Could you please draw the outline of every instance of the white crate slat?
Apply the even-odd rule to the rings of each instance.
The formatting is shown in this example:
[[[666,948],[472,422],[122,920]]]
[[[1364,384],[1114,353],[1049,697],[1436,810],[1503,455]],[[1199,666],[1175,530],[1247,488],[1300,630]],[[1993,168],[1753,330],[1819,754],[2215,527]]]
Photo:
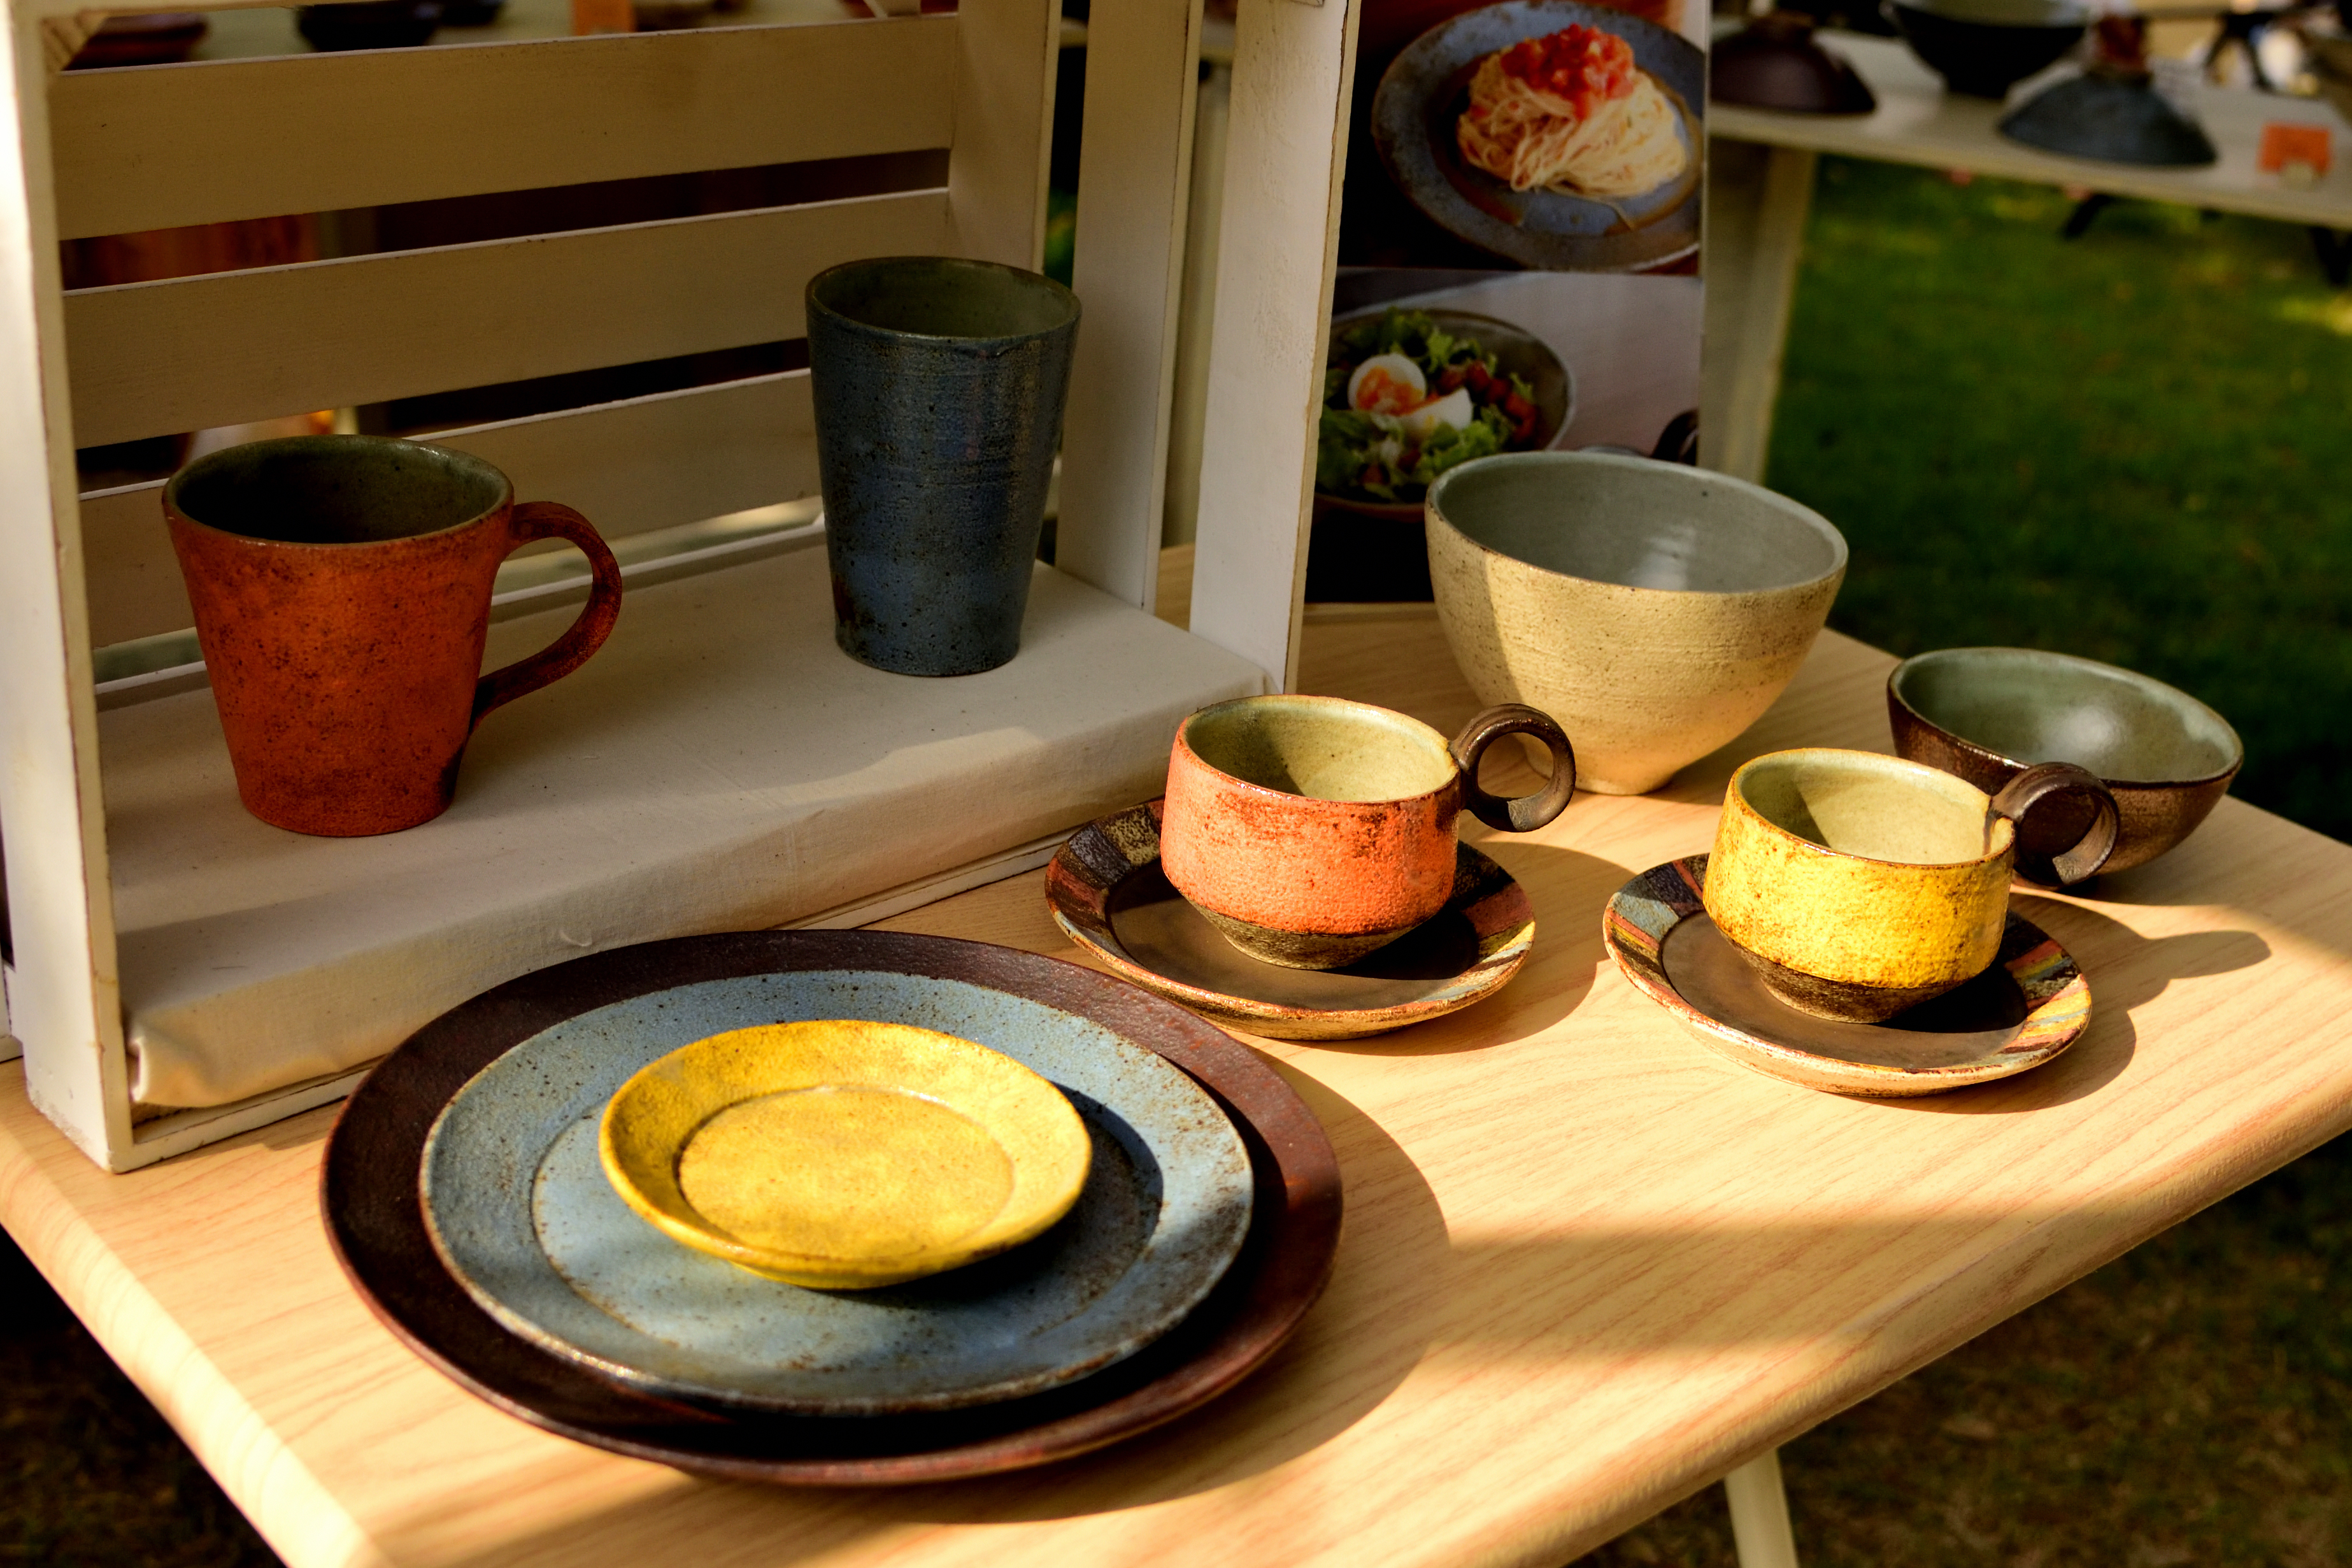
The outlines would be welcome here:
[[[1261,2],[1243,6],[1237,26],[1206,414],[1191,622],[1193,632],[1255,660],[1283,690],[1295,684],[1317,426],[1332,297],[1347,115],[1361,0],[1330,0],[1320,5]]]
[[[806,257],[780,285],[778,271],[753,279],[748,268],[724,281],[724,291],[738,297],[677,303],[681,321],[618,320],[660,315],[679,294],[629,289],[607,275],[593,289],[584,275],[588,252],[563,247],[577,235],[500,243],[563,258],[543,280],[553,290],[573,289],[585,308],[547,311],[521,328],[496,325],[493,335],[510,333],[513,363],[491,363],[497,357],[476,344],[439,341],[413,356],[383,346],[422,314],[413,295],[395,301],[408,311],[318,349],[318,360],[290,371],[286,384],[266,397],[268,372],[241,359],[237,343],[201,363],[182,354],[179,338],[210,330],[159,311],[143,324],[173,335],[151,340],[138,374],[170,385],[143,403],[126,368],[133,362],[128,314],[103,321],[110,309],[146,309],[152,301],[100,306],[98,331],[79,313],[96,293],[68,300],[58,290],[54,246],[58,236],[47,96],[53,87],[70,99],[82,89],[46,71],[42,66],[37,19],[75,10],[69,0],[12,0],[17,145],[0,150],[0,244],[9,252],[0,264],[0,437],[14,437],[8,455],[0,458],[0,654],[7,657],[0,702],[0,817],[10,844],[7,873],[21,964],[11,976],[12,1023],[26,1044],[28,1076],[38,1101],[93,1158],[114,1169],[131,1168],[259,1124],[342,1091],[341,1073],[161,1121],[148,1121],[134,1132],[118,979],[116,875],[123,889],[148,889],[153,862],[126,861],[123,872],[110,872],[109,826],[132,837],[156,826],[130,805],[110,826],[105,815],[109,788],[127,791],[126,803],[141,782],[131,773],[102,786],[89,683],[91,596],[136,597],[108,584],[107,574],[122,563],[170,563],[155,551],[161,533],[149,522],[113,531],[115,505],[138,505],[138,497],[91,497],[93,535],[105,534],[96,582],[84,567],[80,499],[73,494],[73,447],[244,419],[733,344],[712,342],[709,321],[767,310],[759,331],[738,342],[782,337],[797,331],[798,294],[805,272],[827,258]],[[945,92],[937,91],[935,76],[919,109],[909,109],[903,88],[882,88],[857,96],[857,110],[877,123],[887,114],[937,118],[945,101],[949,172],[945,192],[916,193],[912,200],[928,201],[927,226],[911,236],[870,236],[858,253],[942,251],[1035,266],[1040,252],[1057,21],[1051,0],[966,0],[954,18],[904,19],[816,28],[713,29],[695,36],[691,50],[763,49],[782,35],[846,37],[859,29],[924,29],[924,37],[944,38],[950,53]],[[1191,639],[1164,628],[1129,605],[1095,595],[1107,649],[1133,647],[1134,667],[1147,681],[1161,683],[1120,715],[1111,705],[1112,730],[1123,736],[1108,751],[1077,742],[1061,750],[1049,747],[1044,761],[1055,769],[1094,757],[1087,765],[1156,765],[1148,734],[1186,704],[1207,700],[1213,693],[1261,687],[1289,666],[1283,646],[1295,620],[1297,537],[1303,519],[1310,420],[1320,366],[1282,360],[1270,366],[1254,344],[1246,373],[1255,381],[1295,379],[1289,387],[1261,387],[1261,404],[1285,412],[1274,429],[1230,422],[1209,432],[1204,467],[1238,467],[1281,476],[1275,506],[1256,510],[1260,523],[1272,518],[1274,542],[1253,557],[1257,569],[1280,561],[1290,568],[1286,589],[1261,584],[1265,625],[1250,625],[1250,616],[1226,616],[1215,639]],[[1342,53],[1350,25],[1343,0],[1312,10],[1304,5],[1269,5],[1271,10],[1319,18],[1300,31],[1289,17],[1277,18],[1267,34],[1274,46],[1254,57],[1246,41],[1236,62],[1237,98],[1305,104],[1286,117],[1282,134],[1320,144],[1320,160],[1291,160],[1317,183],[1257,202],[1252,219],[1285,230],[1280,254],[1319,255],[1327,260],[1340,97],[1326,89],[1345,80]],[[496,755],[529,735],[522,760],[555,764],[590,761],[601,743],[639,743],[651,732],[638,728],[704,680],[690,636],[665,657],[657,679],[640,670],[642,697],[582,719],[578,700],[594,685],[597,662],[583,675],[592,682],[565,699],[562,688],[504,712],[485,731],[482,777],[493,788],[508,788],[502,769],[517,765],[517,755]],[[1121,92],[1115,83],[1144,81],[1150,74],[1139,62],[1153,49],[1169,52],[1166,35],[1145,26],[1117,26],[1089,53],[1096,116],[1135,114],[1154,123],[1090,137],[1087,178],[1116,186],[1129,180],[1151,187],[1171,183],[1166,155],[1137,151],[1181,143],[1182,116],[1191,113],[1192,61],[1182,61],[1181,91],[1176,83],[1146,82],[1148,90]],[[951,743],[969,752],[1001,738],[1051,734],[1052,716],[1033,697],[1007,706],[995,700],[956,707],[952,723],[942,732],[899,692],[920,688],[927,698],[979,689],[959,683],[886,682],[872,700],[861,700],[856,713],[884,748],[877,753],[925,758],[930,748]],[[680,444],[644,458],[644,468],[633,475],[626,465],[599,473],[596,452],[571,444],[585,425],[565,431],[565,420],[585,419],[600,411],[574,411],[540,420],[510,422],[504,433],[473,432],[485,439],[520,443],[504,461],[520,468],[540,460],[520,450],[533,441],[550,441],[544,459],[563,471],[545,489],[567,500],[566,483],[643,497],[658,489],[661,468],[689,468],[709,458],[711,420],[695,418],[656,438]],[[768,631],[810,647],[762,665],[777,693],[798,691],[830,642],[824,598],[803,591],[804,609],[772,626],[738,604],[735,626],[752,628],[754,651]],[[1148,321],[1163,310],[1174,261],[1165,257],[1119,276],[1090,275],[1081,289],[1090,318]],[[1160,521],[1140,507],[1096,510],[1066,533],[1082,559],[1091,551],[1101,560],[1148,551]],[[1170,370],[1164,363],[1081,366],[1072,397],[1078,403],[1124,399],[1129,406],[1154,407]],[[1021,679],[1041,690],[1087,687],[1111,656],[1049,637]],[[359,186],[399,160],[355,156],[349,165],[354,184],[340,187],[331,162],[313,170],[321,184],[301,198],[312,211],[369,205],[392,198]],[[875,869],[856,863],[876,855],[871,829],[785,874],[844,889]],[[533,47],[534,70],[565,71],[575,56],[567,52],[627,47],[640,59],[685,61],[691,51],[665,48],[668,40],[555,40]],[[770,491],[795,486],[790,454],[751,464],[709,493],[726,492],[728,506],[786,499]],[[425,79],[476,68],[445,66],[496,47],[409,50],[402,68],[419,71],[419,97],[447,100],[454,82]],[[316,366],[338,356],[364,362],[370,374],[409,363],[419,373],[402,392],[315,378]],[[709,593],[751,595],[764,608],[773,595],[761,598],[763,570],[747,553],[708,574]],[[989,866],[1026,864],[1005,845],[961,868],[933,865],[951,848],[942,840],[913,857],[929,868],[925,876],[991,875]],[[206,700],[197,692],[109,708],[109,734],[130,733],[176,701]],[[274,97],[295,73],[330,63],[311,59],[270,62],[279,68],[255,76],[257,98],[273,101],[241,107],[257,114],[277,113]],[[366,922],[369,901],[331,896],[303,911],[314,923]],[[640,85],[656,96],[666,84],[688,113],[692,84],[684,67],[650,67],[654,79]],[[868,770],[851,768],[824,782],[848,800],[866,800],[877,782]],[[414,199],[467,194],[466,183],[477,176],[449,163]],[[160,974],[148,963],[160,929],[142,916],[137,985],[152,986]],[[420,865],[447,847],[427,836],[390,840],[396,860],[413,853]],[[1038,771],[1035,763],[988,760],[982,776],[1027,780]],[[182,68],[155,68],[91,86],[93,93],[129,91],[129,77],[161,79]],[[1116,431],[1116,441],[1097,444],[1127,452],[1162,439],[1158,432]],[[1297,289],[1242,293],[1263,307],[1287,310],[1297,303]],[[1039,579],[1057,585],[1041,604],[1094,592],[1055,572]],[[236,186],[241,172],[216,166],[191,172],[191,182]],[[776,214],[727,215],[725,218],[688,220],[707,226],[738,225],[738,236]],[[1184,221],[1179,213],[1147,214],[1149,227],[1181,239]],[[580,177],[609,178],[638,171],[602,162],[599,149]],[[282,846],[226,870],[236,877],[259,875]],[[756,751],[776,738],[754,724],[738,725],[740,742]],[[1075,450],[1069,455],[1082,489],[1100,452]],[[249,327],[270,325],[268,301],[241,300]],[[625,611],[621,637],[630,640],[661,633],[658,617],[636,621],[631,635]],[[507,621],[493,637],[512,641],[547,616]],[[562,337],[592,336],[602,345],[593,356],[565,351]],[[220,777],[198,768],[181,782],[217,792]],[[1150,0],[1189,26],[1189,0]],[[537,872],[519,879],[531,898],[550,891]],[[628,415],[655,420],[664,410],[643,399]],[[204,194],[206,204],[249,199],[249,193]],[[1218,641],[1250,651],[1243,661],[1205,644]],[[661,576],[656,595],[685,588],[686,579]],[[46,846],[28,860],[14,852],[20,840]],[[935,837],[944,824],[911,817],[921,834]],[[1006,838],[1018,825],[1009,819],[982,837]],[[554,346],[520,342],[543,329],[557,340]],[[659,914],[659,893],[636,910],[650,919]],[[519,179],[515,165],[504,165],[491,179]],[[278,284],[299,269],[263,269]],[[537,300],[509,295],[509,303],[537,310]],[[702,167],[742,166],[718,159],[694,161]],[[218,384],[226,377],[245,379],[225,395]],[[1122,792],[1142,788],[1141,775],[1117,785]],[[704,897],[699,887],[674,889],[690,900]],[[303,840],[303,856],[332,853]],[[103,178],[85,163],[74,178]],[[624,655],[605,675],[616,675],[631,661]],[[457,296],[445,294],[454,311],[466,308]],[[174,280],[234,287],[224,279]],[[742,135],[755,142],[761,132],[754,124]],[[135,201],[156,201],[153,185]],[[352,258],[380,264],[402,257]],[[677,404],[710,394],[676,395]],[[210,206],[198,212],[261,209]],[[114,605],[98,612],[101,622],[115,613]],[[76,400],[97,389],[87,409]],[[906,132],[911,142],[937,131]],[[745,440],[762,440],[747,424]],[[150,529],[145,544],[137,538],[140,527]],[[611,772],[626,787],[627,771]],[[46,461],[26,455],[46,447]],[[312,326],[336,326],[313,315]],[[110,228],[120,218],[108,218],[98,229]]]
[[[368,839],[310,839],[262,826],[239,805],[210,693],[200,690],[104,713],[124,980],[143,1100],[161,1105],[215,1105],[360,1065],[449,1006],[515,974],[605,948],[694,931],[765,927],[805,917],[1074,825],[1154,793],[1172,728],[1192,706],[1261,689],[1255,668],[1045,566],[1036,567],[1022,656],[996,670],[948,682],[890,675],[856,663],[835,649],[825,553],[803,547],[754,563],[633,591],[610,643],[575,674],[489,717],[468,746],[455,806],[425,828]],[[500,664],[550,640],[577,612],[567,607],[493,626],[488,662]],[[976,777],[1020,779],[1021,788],[972,788]]]
[[[870,255],[938,251],[945,236],[946,196],[921,191],[77,290],[66,299],[77,441],[92,446],[802,336],[803,281],[825,266]]]
[[[960,0],[953,78],[954,124],[950,169],[950,241],[948,253],[1034,269],[1042,263],[1060,21],[1057,6],[1031,5],[1030,0]],[[895,112],[902,98],[896,83],[875,86],[867,112]]]
[[[4,40],[18,112],[0,119],[0,581],[7,598],[0,616],[0,821],[8,842],[6,892],[16,964],[9,984],[10,1028],[25,1045],[27,1089],[33,1100],[96,1161],[117,1164],[132,1140],[86,608],[79,587],[81,556],[64,355],[55,351],[63,331],[44,90],[48,75],[37,17],[17,11]]]
[[[805,371],[794,371],[455,430],[428,439],[479,454],[509,474],[522,500],[560,500],[586,514],[606,537],[615,539],[814,495],[817,489],[814,425]],[[98,647],[187,628],[193,618],[162,514],[160,481],[89,494],[81,502],[92,642]],[[681,465],[667,456],[691,447],[696,460]]]
[[[958,19],[938,16],[330,54],[66,73],[51,86],[62,237],[107,235],[202,223],[950,145]]]
[[[1089,21],[1089,89],[1115,95],[1136,112],[1087,117],[1081,154],[1075,281],[1087,307],[1076,348],[1077,376],[1094,391],[1070,406],[1066,424],[1066,449],[1089,454],[1090,463],[1066,469],[1061,492],[1056,563],[1090,583],[1147,609],[1153,608],[1174,386],[1176,342],[1197,92],[1192,66],[1199,58],[1201,0],[1121,0]]]

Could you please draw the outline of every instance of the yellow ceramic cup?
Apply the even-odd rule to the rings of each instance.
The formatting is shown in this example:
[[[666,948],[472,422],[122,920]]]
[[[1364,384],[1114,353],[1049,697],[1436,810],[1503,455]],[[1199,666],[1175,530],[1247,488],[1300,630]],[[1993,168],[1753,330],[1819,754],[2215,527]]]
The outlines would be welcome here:
[[[2079,792],[2098,805],[2089,832],[2062,860],[2075,881],[2095,873],[2113,849],[2118,823],[2112,797],[2095,775],[2065,763],[2034,767],[1992,798],[1955,775],[1888,756],[1828,748],[1768,753],[1740,767],[1731,780],[1706,877],[1705,905],[1717,928],[1748,960],[1774,996],[1815,1016],[1875,1022],[1958,986],[1988,968],[1998,952],[2007,917],[2017,821],[2047,795]]]

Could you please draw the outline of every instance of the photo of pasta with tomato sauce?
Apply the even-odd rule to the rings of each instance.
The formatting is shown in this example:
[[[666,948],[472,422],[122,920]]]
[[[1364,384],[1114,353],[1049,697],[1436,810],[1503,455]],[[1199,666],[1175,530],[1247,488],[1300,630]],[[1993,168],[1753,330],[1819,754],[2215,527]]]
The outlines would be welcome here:
[[[1549,35],[1529,38],[1484,57],[1471,79],[1468,106],[1456,121],[1456,142],[1465,161],[1520,193],[1538,188],[1601,199],[1638,195],[1682,176],[1692,156],[1678,132],[1676,110],[1656,81],[1635,65],[1633,48],[1622,37],[1598,28],[1571,25]]]

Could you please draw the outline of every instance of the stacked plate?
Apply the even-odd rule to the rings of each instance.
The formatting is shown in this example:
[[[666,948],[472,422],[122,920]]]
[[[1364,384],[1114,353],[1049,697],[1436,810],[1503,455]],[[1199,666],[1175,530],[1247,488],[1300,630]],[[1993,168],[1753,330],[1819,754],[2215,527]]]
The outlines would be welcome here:
[[[1157,1426],[1226,1390],[1284,1342],[1328,1278],[1341,1206],[1336,1159],[1310,1111],[1260,1059],[1193,1016],[1110,977],[1017,950],[890,932],[762,932],[687,939],[614,951],[526,976],[443,1016],[389,1057],[351,1100],[328,1149],[323,1195],[331,1236],[355,1284],[398,1334],[460,1384],[525,1420],[599,1447],[728,1478],[807,1484],[889,1483],[982,1474],[1062,1458]],[[1075,1107],[1090,1149],[1084,1184],[1065,1216],[1034,1238],[968,1266],[877,1289],[814,1289],[766,1278],[674,1238],[625,1203],[599,1154],[605,1108],[639,1070],[700,1039],[755,1026],[832,1018],[910,1026],[983,1045],[1044,1077]]]

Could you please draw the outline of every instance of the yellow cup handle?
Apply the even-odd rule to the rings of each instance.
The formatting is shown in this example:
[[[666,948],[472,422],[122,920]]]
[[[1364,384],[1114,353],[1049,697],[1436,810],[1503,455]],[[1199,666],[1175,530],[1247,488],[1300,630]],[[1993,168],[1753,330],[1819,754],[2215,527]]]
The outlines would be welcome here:
[[[2060,761],[2032,766],[2019,773],[1991,799],[1990,810],[2021,827],[2025,819],[2039,803],[2059,795],[2088,795],[2095,805],[2092,825],[2073,847],[2048,859],[2020,858],[2020,870],[2032,881],[2061,887],[2070,886],[2095,875],[2106,863],[2119,840],[2120,820],[2117,805],[2108,786],[2086,769]]]

